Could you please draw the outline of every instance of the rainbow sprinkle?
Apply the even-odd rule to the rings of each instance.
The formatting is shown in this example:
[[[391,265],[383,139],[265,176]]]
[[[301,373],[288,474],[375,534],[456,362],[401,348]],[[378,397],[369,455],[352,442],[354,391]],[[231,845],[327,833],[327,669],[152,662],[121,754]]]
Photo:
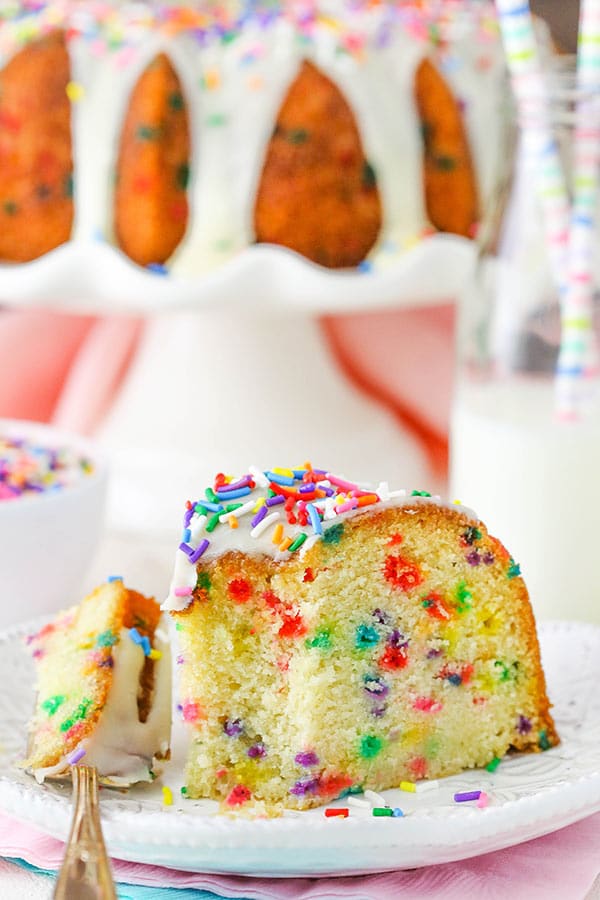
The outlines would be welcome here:
[[[137,628],[134,627],[129,630],[129,636],[133,642],[141,647],[145,656],[150,657],[152,650],[149,638],[145,635],[141,635]]]
[[[70,753],[66,758],[67,762],[71,765],[75,765],[85,756],[86,752],[85,748],[80,747]]]
[[[246,474],[238,478],[219,472],[200,500],[186,502],[183,523],[183,538],[179,544],[176,571],[164,609],[178,611],[186,608],[203,587],[197,583],[196,564],[202,558],[208,559],[229,548],[235,549],[244,536],[238,533],[245,531],[252,540],[261,540],[261,550],[274,554],[276,561],[286,560],[298,552],[301,557],[319,540],[326,545],[337,545],[344,539],[344,523],[340,518],[359,514],[364,510],[385,503],[441,503],[441,498],[424,491],[389,490],[386,483],[376,488],[347,480],[325,469],[306,463],[296,468],[275,467],[263,471],[251,466]],[[419,581],[420,573],[408,568],[402,556],[390,558],[397,566],[390,578],[402,585],[409,579],[411,586]],[[362,626],[357,635],[357,647],[369,646],[379,639],[375,629]],[[406,663],[405,653],[403,660],[396,660],[396,668]],[[463,510],[472,518],[476,518],[470,510]]]
[[[93,472],[93,465],[88,459],[65,447],[48,447],[24,438],[10,436],[0,436],[0,501],[14,500],[26,496],[34,496],[61,490],[72,485],[85,476]]]
[[[160,3],[145,4],[126,2],[117,5],[100,0],[88,0],[83,6],[79,0],[26,0],[20,3],[0,3],[0,54],[6,55],[16,48],[57,28],[65,28],[67,39],[83,39],[97,58],[112,53],[119,67],[126,67],[152,30],[165,37],[189,36],[201,49],[214,45],[234,44],[246,28],[255,28],[256,41],[250,52],[246,49],[240,55],[240,66],[247,67],[264,55],[269,32],[281,22],[285,22],[296,31],[299,41],[309,45],[319,32],[324,32],[335,42],[338,52],[360,60],[369,46],[379,49],[388,46],[399,24],[415,41],[428,44],[441,53],[446,53],[459,32],[473,34],[484,51],[498,36],[498,27],[489,4],[457,0],[442,4],[426,4],[417,0],[393,0],[381,6],[371,0],[343,0],[337,9],[324,11],[322,0],[307,0],[301,3],[287,3],[280,0],[236,0],[232,2],[191,5]],[[219,87],[221,78],[219,69],[207,68],[202,81],[203,90],[212,91]],[[80,86],[74,85],[71,92],[78,95]],[[180,101],[174,97],[175,109]],[[363,23],[367,15],[368,27]]]
[[[348,802],[350,806],[353,806],[359,809],[371,810],[372,806],[370,802],[366,799],[361,798],[353,796],[348,796]]]
[[[402,781],[399,786],[400,790],[406,792],[415,793],[417,789],[416,783],[407,781]]]
[[[458,803],[471,801],[475,800],[479,800],[482,794],[481,790],[476,790],[474,791],[458,792],[454,794],[454,801]]]

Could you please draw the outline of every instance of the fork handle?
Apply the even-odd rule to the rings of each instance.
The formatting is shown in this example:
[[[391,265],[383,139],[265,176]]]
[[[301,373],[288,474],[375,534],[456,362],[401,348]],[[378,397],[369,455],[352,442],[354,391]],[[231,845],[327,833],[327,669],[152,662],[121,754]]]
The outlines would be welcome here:
[[[99,813],[97,772],[94,767],[82,766],[72,766],[73,792],[73,817],[64,857],[53,896],[55,900],[115,900],[117,896],[102,833]]]

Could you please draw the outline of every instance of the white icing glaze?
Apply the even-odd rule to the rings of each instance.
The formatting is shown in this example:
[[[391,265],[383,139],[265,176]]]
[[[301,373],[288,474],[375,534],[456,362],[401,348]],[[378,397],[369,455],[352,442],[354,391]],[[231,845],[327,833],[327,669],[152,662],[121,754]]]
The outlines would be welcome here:
[[[89,34],[94,10],[85,3],[56,2],[39,12],[0,26],[0,66],[20,47],[25,28],[74,25],[80,34],[68,39],[72,80],[83,89],[81,98],[72,103],[75,224],[71,241],[81,245],[103,238],[113,245],[113,178],[120,132],[130,93],[149,62],[160,52],[166,52],[182,84],[190,125],[192,151],[189,193],[191,213],[187,233],[168,265],[173,274],[190,276],[215,266],[254,241],[253,224],[254,201],[267,146],[281,102],[304,59],[310,59],[338,85],[354,112],[366,155],[376,171],[383,211],[381,236],[369,259],[384,266],[422,234],[427,225],[422,183],[422,144],[413,95],[415,66],[432,50],[427,42],[407,33],[385,4],[357,10],[341,2],[320,3],[325,14],[311,27],[310,40],[301,40],[296,26],[282,17],[263,27],[252,19],[228,44],[215,39],[200,46],[193,33],[183,30],[171,36],[152,24],[152,8],[141,4],[121,4],[116,21],[128,40],[99,50]],[[454,24],[445,47],[446,77],[461,98],[478,174],[486,195],[490,191],[497,163],[488,147],[498,147],[498,112],[504,88],[501,45],[492,39],[484,46],[478,38],[474,18],[465,15]],[[349,32],[360,37],[360,52],[340,52],[339,27],[326,16],[342,12]],[[383,23],[387,25],[385,45],[377,39]]]
[[[279,521],[285,523],[285,536],[293,539],[303,532],[308,536],[298,551],[300,558],[322,537],[310,525],[289,524],[283,512],[283,504],[275,505],[260,523],[251,528],[251,521],[262,503],[269,495],[268,484],[260,484],[256,478],[256,486],[249,497],[236,499],[244,504],[229,514],[222,515],[218,524],[212,532],[206,532],[208,517],[194,513],[189,524],[190,537],[186,543],[195,550],[204,540],[209,540],[209,545],[201,557],[202,563],[231,551],[238,551],[246,555],[261,555],[271,557],[278,563],[289,559],[292,554],[287,550],[281,551],[273,541],[273,532]],[[359,483],[360,490],[376,492],[381,499],[372,505],[357,508],[338,513],[336,507],[336,497],[323,498],[312,502],[324,512],[323,530],[357,515],[368,515],[373,512],[394,507],[426,505],[433,505],[459,512],[474,522],[480,521],[474,511],[456,502],[445,502],[438,496],[414,496],[405,490],[389,491],[387,484],[381,484],[376,488],[371,485]],[[181,611],[191,603],[191,593],[197,582],[196,563],[191,562],[187,553],[178,547],[175,556],[174,571],[168,595],[162,608],[169,611]],[[228,522],[231,514],[239,520],[237,528],[231,528]],[[327,479],[323,477],[318,484],[330,485]],[[271,517],[273,512],[282,513],[277,519]],[[253,474],[257,470],[251,467]]]
[[[114,664],[112,680],[105,706],[91,735],[82,740],[72,753],[80,749],[86,750],[81,763],[95,767],[101,779],[115,785],[124,786],[141,781],[151,781],[155,756],[164,756],[169,747],[171,723],[171,669],[170,648],[166,637],[159,632],[155,634],[154,648],[162,654],[154,663],[154,687],[150,711],[145,722],[139,721],[137,701],[139,681],[145,658],[142,648],[131,639],[127,630],[122,628],[118,642],[112,649]],[[38,781],[42,782],[44,778],[64,774],[69,768],[69,760],[65,757],[54,766],[36,769],[33,773]]]

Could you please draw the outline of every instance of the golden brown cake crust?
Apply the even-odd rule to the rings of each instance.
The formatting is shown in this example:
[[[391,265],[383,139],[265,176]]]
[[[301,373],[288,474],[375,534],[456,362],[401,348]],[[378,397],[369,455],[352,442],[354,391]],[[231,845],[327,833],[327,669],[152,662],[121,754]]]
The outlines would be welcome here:
[[[70,104],[66,93],[69,80],[69,61],[63,33],[58,31],[29,44],[11,59],[0,75],[0,260],[23,262],[32,260],[51,250],[69,239],[73,218],[72,187],[72,157],[70,123]]]
[[[337,86],[310,62],[305,60],[279,111],[271,140],[268,146],[255,202],[254,221],[257,242],[283,245],[322,265],[335,268],[355,266],[363,260],[375,243],[382,224],[382,209],[374,171],[364,153],[359,132],[351,110]]]
[[[415,99],[422,127],[424,146],[424,184],[426,208],[432,225],[438,230],[468,237],[473,237],[473,229],[479,213],[478,188],[467,137],[460,108],[445,80],[431,62],[425,58],[418,66],[415,75]]]
[[[189,175],[190,147],[189,126],[183,89],[171,63],[165,54],[159,54],[142,74],[132,93],[123,126],[117,164],[115,199],[115,230],[118,244],[129,257],[140,265],[162,264],[172,255],[185,234],[189,213],[187,191]]]
[[[149,637],[151,644],[160,618],[160,608],[154,598],[147,597],[133,590],[128,590],[128,601],[123,620],[123,628],[136,628],[140,635]],[[140,678],[138,697],[138,713],[141,723],[146,721],[151,709],[155,683],[155,660],[149,656],[145,657],[143,669]]]

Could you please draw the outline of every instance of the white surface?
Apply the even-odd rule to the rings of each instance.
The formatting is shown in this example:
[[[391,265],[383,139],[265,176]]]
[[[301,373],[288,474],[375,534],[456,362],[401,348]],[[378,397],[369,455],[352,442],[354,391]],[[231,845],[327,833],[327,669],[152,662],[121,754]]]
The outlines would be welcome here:
[[[359,809],[347,820],[325,819],[322,808],[265,821],[214,816],[212,802],[179,801],[181,736],[176,737],[174,757],[160,780],[150,787],[136,787],[126,794],[104,790],[101,799],[104,833],[112,856],[198,871],[264,875],[310,875],[367,872],[420,866],[465,858],[507,846],[556,830],[600,809],[600,694],[596,688],[600,673],[600,629],[576,623],[550,623],[541,629],[544,662],[557,725],[563,744],[545,753],[519,756],[503,762],[494,775],[479,770],[442,780],[440,790],[415,795],[392,791],[384,792],[392,806],[400,805],[409,815],[402,819],[377,819],[363,816]],[[24,750],[26,717],[33,701],[31,659],[19,638],[30,629],[23,625],[0,635],[0,746],[0,806],[9,813],[63,838],[67,835],[70,815],[70,786],[39,785],[12,765]],[[484,788],[492,797],[492,805],[483,810],[453,803],[451,796],[454,790]],[[161,786],[166,782],[173,790],[177,802],[171,808],[161,805]]]
[[[516,377],[497,384],[467,385],[459,392],[452,419],[451,436],[451,493],[475,508],[492,533],[499,537],[519,564],[527,584],[536,616],[541,619],[566,618],[600,622],[600,571],[597,548],[600,505],[600,409],[586,422],[574,423],[557,422],[554,417],[554,395],[552,378],[532,380]]]
[[[43,305],[51,308],[105,314],[118,311],[134,313],[170,312],[190,308],[226,306],[232,315],[238,311],[251,309],[254,314],[279,312],[330,313],[424,305],[444,301],[458,295],[475,260],[476,248],[473,242],[453,235],[434,235],[389,261],[390,265],[380,271],[332,270],[315,265],[288,249],[269,245],[253,245],[215,270],[198,277],[157,274],[138,267],[112,246],[98,241],[68,243],[31,262],[17,265],[0,265],[0,297],[15,306]]]
[[[23,618],[23,606],[25,602],[28,616],[54,612],[78,600],[81,583],[97,548],[102,529],[107,482],[107,467],[103,455],[91,442],[47,425],[15,420],[0,420],[0,434],[23,438],[46,447],[67,447],[93,461],[95,470],[60,490],[0,502],[0,622],[4,627]]]

